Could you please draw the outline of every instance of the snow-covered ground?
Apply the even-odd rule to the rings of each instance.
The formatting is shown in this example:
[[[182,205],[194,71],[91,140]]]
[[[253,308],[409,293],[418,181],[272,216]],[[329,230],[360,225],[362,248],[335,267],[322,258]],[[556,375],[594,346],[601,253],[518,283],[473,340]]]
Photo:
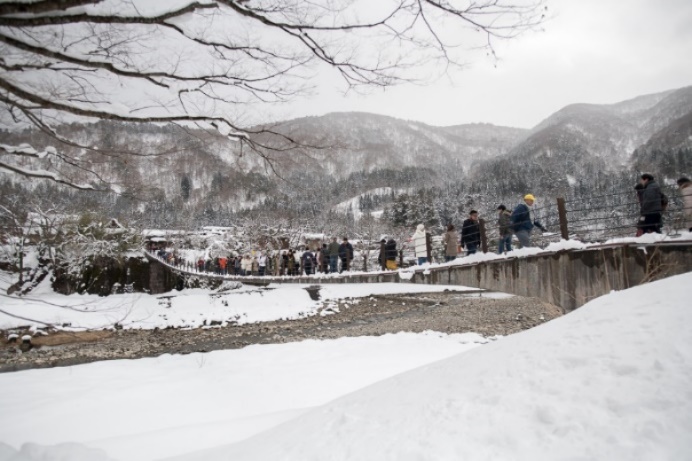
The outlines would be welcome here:
[[[63,368],[0,374],[0,438],[12,446],[1,448],[9,453],[27,441],[50,444],[72,441],[79,444],[55,448],[25,445],[24,454],[12,461],[105,460],[139,460],[164,458],[177,461],[256,460],[532,460],[683,460],[692,458],[692,311],[690,303],[692,272],[598,298],[564,317],[468,351],[483,340],[475,335],[405,334],[249,347],[241,350],[90,364]],[[83,454],[90,446],[104,449],[106,454]]]
[[[461,354],[387,380],[313,410],[299,418],[239,443],[175,459],[182,461],[247,460],[453,460],[692,460],[692,309],[691,296],[692,272],[598,298],[568,315],[465,354]]]
[[[433,333],[401,333],[377,337],[344,338],[328,341],[307,341],[282,345],[249,346],[243,349],[135,360],[110,361],[70,367],[0,374],[0,439],[15,449],[28,442],[50,445],[71,442],[81,446],[54,448],[26,447],[25,451],[33,451],[49,457],[19,458],[34,461],[73,460],[72,453],[86,450],[85,446],[102,449],[112,458],[122,461],[148,461],[219,446],[238,441],[295,418],[312,408],[391,376],[474,348],[488,341],[475,334],[449,335]],[[106,458],[92,454],[88,461],[98,461]],[[67,452],[69,456],[57,458],[61,452]],[[0,446],[0,461],[4,460]]]
[[[67,329],[96,329],[111,328],[117,323],[125,329],[147,329],[173,327],[198,327],[218,322],[224,325],[231,321],[240,324],[281,319],[295,319],[316,314],[322,302],[311,300],[306,288],[311,285],[303,284],[276,284],[263,288],[247,286],[232,290],[219,292],[202,289],[188,289],[154,296],[147,294],[122,294],[105,297],[75,294],[67,296],[54,293],[47,279],[26,297],[3,297],[0,312],[0,329],[8,329],[28,325],[40,328],[48,324]],[[362,297],[381,294],[435,292],[447,290],[468,291],[477,289],[457,286],[440,286],[384,283],[380,284],[323,284],[320,293],[322,301]],[[4,290],[12,279],[4,276],[5,283],[0,282],[0,291]]]

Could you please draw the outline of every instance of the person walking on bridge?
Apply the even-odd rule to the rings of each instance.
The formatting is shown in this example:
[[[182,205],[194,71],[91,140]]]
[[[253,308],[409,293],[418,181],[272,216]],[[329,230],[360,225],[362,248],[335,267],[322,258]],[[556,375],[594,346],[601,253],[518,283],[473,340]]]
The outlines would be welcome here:
[[[511,226],[520,243],[522,248],[531,247],[530,235],[535,226],[545,233],[546,230],[538,220],[534,219],[531,214],[531,208],[535,202],[535,197],[531,194],[524,195],[524,203],[519,204],[514,210],[510,218],[511,222]]]
[[[385,245],[385,254],[386,266],[388,270],[397,270],[397,264],[396,260],[397,254],[396,241],[390,236]]]
[[[263,276],[265,275],[268,261],[268,259],[264,252],[260,252],[258,260],[259,270],[259,276]]]
[[[241,267],[242,271],[241,275],[245,276],[249,276],[252,275],[252,260],[249,254],[246,254],[243,258],[241,262]]]
[[[459,241],[459,237],[455,229],[454,225],[450,223],[447,226],[447,230],[443,237],[443,241],[445,245],[445,261],[448,262],[452,261],[457,258],[458,252]]]
[[[462,225],[461,244],[466,247],[468,256],[476,253],[477,249],[481,242],[480,231],[480,227],[478,215],[478,211],[472,209],[469,214],[469,218],[465,220]]]
[[[663,205],[663,195],[659,186],[651,174],[646,173],[641,175],[640,182],[644,187],[640,207],[640,217],[641,227],[644,233],[661,233]]]
[[[336,273],[338,270],[339,248],[339,244],[336,237],[333,237],[332,240],[327,249],[327,253],[329,258],[329,273]]]
[[[506,251],[507,252],[512,251],[512,240],[511,217],[511,213],[507,210],[506,206],[501,204],[497,207],[498,215],[499,241],[498,244],[498,254],[502,254]]]
[[[343,270],[350,271],[351,269],[351,265],[354,255],[354,251],[353,247],[349,242],[347,237],[344,237],[342,243],[339,247],[339,251],[338,253],[341,260],[341,272],[345,271]]]
[[[301,265],[304,271],[305,275],[313,275],[313,268],[315,264],[315,257],[308,247],[307,247],[301,256]]]
[[[318,263],[320,268],[320,272],[325,273],[329,273],[329,254],[328,245],[325,243],[323,243],[319,253],[318,259]]]
[[[416,229],[410,240],[413,242],[414,249],[415,255],[417,259],[418,265],[422,265],[428,261],[427,244],[427,235],[426,230],[424,224],[419,224]]]

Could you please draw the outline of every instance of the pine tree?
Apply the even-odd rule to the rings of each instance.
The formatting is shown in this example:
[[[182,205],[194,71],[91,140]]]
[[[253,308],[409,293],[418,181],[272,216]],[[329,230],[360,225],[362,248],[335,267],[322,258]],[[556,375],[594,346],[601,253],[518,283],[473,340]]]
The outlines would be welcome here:
[[[191,187],[192,187],[190,178],[186,175],[183,175],[181,182],[181,196],[184,201],[187,201],[190,197]]]

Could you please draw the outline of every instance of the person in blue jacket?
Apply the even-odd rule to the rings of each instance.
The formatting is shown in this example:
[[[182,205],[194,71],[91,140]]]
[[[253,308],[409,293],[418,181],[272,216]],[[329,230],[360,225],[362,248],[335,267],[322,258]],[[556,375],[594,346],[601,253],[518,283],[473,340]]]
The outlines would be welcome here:
[[[530,236],[534,226],[545,232],[546,230],[539,221],[535,220],[531,215],[531,208],[535,201],[535,197],[531,194],[524,195],[524,202],[516,206],[511,216],[511,226],[520,243],[522,248],[529,247],[531,246]]]

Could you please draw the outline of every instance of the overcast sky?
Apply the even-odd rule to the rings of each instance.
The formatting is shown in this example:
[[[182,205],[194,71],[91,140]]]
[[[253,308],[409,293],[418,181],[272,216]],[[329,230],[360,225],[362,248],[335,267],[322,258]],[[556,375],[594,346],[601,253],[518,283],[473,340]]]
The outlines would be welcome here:
[[[540,32],[528,34],[497,47],[501,61],[496,63],[482,56],[474,56],[469,68],[455,75],[453,85],[448,79],[435,82],[426,87],[404,86],[374,92],[364,96],[353,94],[345,96],[326,74],[317,96],[301,100],[279,110],[273,117],[288,118],[342,111],[366,111],[443,126],[477,122],[487,122],[501,125],[530,128],[560,108],[572,103],[612,103],[642,95],[692,85],[692,0],[548,0],[551,17]]]

